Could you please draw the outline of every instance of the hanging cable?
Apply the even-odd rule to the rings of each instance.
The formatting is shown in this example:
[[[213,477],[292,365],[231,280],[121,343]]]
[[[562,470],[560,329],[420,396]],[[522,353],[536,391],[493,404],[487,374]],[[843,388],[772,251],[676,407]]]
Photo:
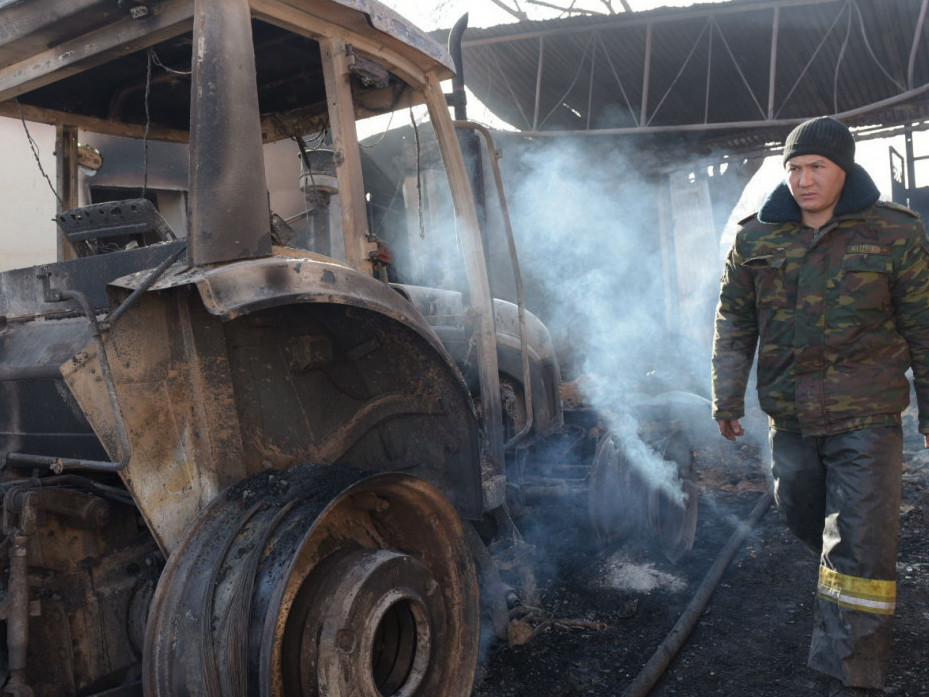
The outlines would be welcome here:
[[[64,202],[43,167],[40,158],[38,145],[31,135],[27,125],[22,105],[17,98],[16,103],[18,107],[21,121],[28,141],[34,157],[40,172],[48,184],[50,189],[55,196],[61,208],[64,208]]]
[[[179,75],[186,76],[193,75],[191,70],[183,71],[172,68],[166,65],[160,60],[155,51],[154,48],[150,48],[149,53],[150,57],[154,64],[162,69],[166,72]]]
[[[390,111],[389,118],[387,124],[379,138],[375,142],[368,144],[364,144],[359,142],[360,148],[371,148],[376,146],[380,144],[384,139],[389,131],[391,127],[395,111]]]
[[[150,111],[150,96],[153,58],[154,56],[154,49],[150,48],[147,53],[146,80],[144,95],[145,127],[143,137],[143,182],[141,198],[145,198],[147,192],[148,170],[148,141],[151,122]]]
[[[416,154],[416,181],[418,206],[419,228],[420,239],[425,239],[424,204],[422,186],[421,151],[421,143],[413,109],[411,106],[409,112],[411,122],[413,130]]]
[[[399,103],[401,99],[409,87],[404,83],[397,93],[388,109],[389,117],[388,122],[378,140],[373,143],[367,144],[363,144],[359,142],[360,148],[370,148],[379,145],[385,138],[391,127],[394,115],[397,112]]]

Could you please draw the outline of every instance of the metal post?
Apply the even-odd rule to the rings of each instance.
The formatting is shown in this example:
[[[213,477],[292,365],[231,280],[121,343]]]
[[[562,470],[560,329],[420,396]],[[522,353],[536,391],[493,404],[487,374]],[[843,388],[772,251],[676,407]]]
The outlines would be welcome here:
[[[75,126],[57,125],[56,130],[56,143],[55,147],[57,179],[56,184],[59,200],[59,213],[78,207],[78,175],[77,158],[78,130]],[[57,260],[62,261],[76,258],[75,250],[65,235],[59,229],[57,239]]]
[[[921,37],[927,13],[927,7],[929,7],[929,0],[923,0],[921,4],[918,19],[916,23],[914,38],[910,53],[908,64],[907,78],[907,82],[906,86],[908,90],[912,90],[914,86],[913,82],[916,58],[917,52],[921,45]]]
[[[780,14],[780,8],[775,6],[772,26],[770,56],[769,59],[769,80],[767,119],[774,119],[774,103],[776,94],[777,56],[777,50],[779,30]]]
[[[639,127],[643,127],[648,125],[647,111],[648,107],[648,100],[650,85],[650,74],[652,51],[653,23],[649,21],[646,27],[646,36],[645,59],[643,74],[641,109],[639,123]]]
[[[533,132],[538,129],[538,123],[540,108],[541,91],[544,59],[544,35],[539,35],[539,48],[535,92],[534,109],[532,127]]]

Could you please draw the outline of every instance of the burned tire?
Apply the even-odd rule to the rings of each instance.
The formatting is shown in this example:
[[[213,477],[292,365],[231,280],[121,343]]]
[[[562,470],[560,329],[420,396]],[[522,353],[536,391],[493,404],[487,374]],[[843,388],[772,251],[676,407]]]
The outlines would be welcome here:
[[[171,557],[157,588],[146,633],[144,660],[144,692],[152,697],[213,696],[313,697],[317,695],[372,697],[466,697],[471,691],[478,653],[480,608],[476,572],[457,513],[437,489],[420,479],[395,472],[370,476],[339,466],[299,466],[283,472],[265,472],[241,482],[220,495],[202,512]]]

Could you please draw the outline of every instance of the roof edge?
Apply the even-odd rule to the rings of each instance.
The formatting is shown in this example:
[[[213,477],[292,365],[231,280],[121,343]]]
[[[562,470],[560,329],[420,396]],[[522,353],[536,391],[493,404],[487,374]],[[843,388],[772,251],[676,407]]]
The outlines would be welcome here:
[[[376,0],[331,0],[335,3],[362,13],[366,15],[372,27],[400,41],[413,47],[432,58],[453,73],[455,72],[454,62],[446,49],[434,39],[418,27],[411,21]]]

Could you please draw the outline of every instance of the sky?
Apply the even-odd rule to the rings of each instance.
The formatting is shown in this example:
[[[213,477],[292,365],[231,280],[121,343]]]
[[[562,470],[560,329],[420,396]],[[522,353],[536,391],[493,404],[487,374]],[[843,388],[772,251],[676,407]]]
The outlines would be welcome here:
[[[515,17],[503,9],[493,0],[436,0],[428,10],[423,10],[423,0],[380,0],[386,5],[408,18],[413,19],[420,28],[427,31],[451,27],[457,19],[467,12],[469,16],[469,26],[484,27],[517,21]],[[570,6],[570,0],[499,0],[500,4],[513,8],[517,7],[534,20],[553,19],[567,15],[545,5]],[[649,10],[658,7],[679,7],[721,0],[626,0],[633,11]],[[621,0],[576,0],[573,4],[576,10],[583,10],[600,14],[610,14],[610,7],[617,14],[624,12]]]

